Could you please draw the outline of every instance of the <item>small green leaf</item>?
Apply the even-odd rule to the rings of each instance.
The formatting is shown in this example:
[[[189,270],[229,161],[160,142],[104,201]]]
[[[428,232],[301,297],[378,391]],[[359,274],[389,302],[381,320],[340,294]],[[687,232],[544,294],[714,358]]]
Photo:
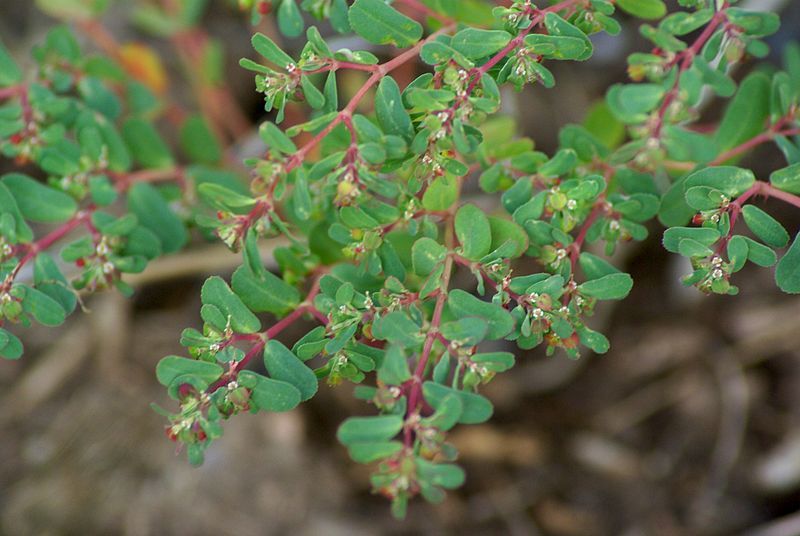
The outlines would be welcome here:
[[[205,383],[210,384],[219,378],[225,372],[219,364],[176,356],[168,356],[161,359],[156,367],[156,376],[159,382],[165,386],[170,386],[176,378],[183,376],[192,376]]]
[[[763,131],[765,121],[769,113],[769,108],[771,85],[769,77],[760,72],[755,72],[747,77],[742,81],[736,94],[727,107],[717,130],[716,139],[721,151],[730,149],[757,135]]]
[[[412,46],[422,37],[423,29],[420,24],[391,7],[381,0],[356,0],[350,8],[348,16],[352,29],[360,36],[369,42],[375,44],[393,44],[400,48]]]
[[[378,370],[378,379],[383,382],[389,385],[400,385],[411,378],[411,374],[406,357],[401,348],[395,345],[391,345],[387,350],[383,362]]]
[[[423,419],[423,424],[427,426],[433,426],[440,430],[446,431],[450,429],[458,423],[463,412],[463,404],[460,397],[456,395],[449,395],[442,399],[439,403],[434,414],[427,418]],[[443,360],[447,355],[446,353]]]
[[[714,244],[720,237],[720,233],[717,229],[701,227],[673,227],[665,231],[663,237],[663,246],[669,251],[675,253],[679,253],[679,244],[682,239],[692,239],[706,246]]]
[[[22,80],[22,71],[13,59],[4,44],[0,40],[0,87],[6,87],[18,83]]]
[[[607,338],[602,334],[592,330],[584,326],[580,326],[576,330],[579,336],[580,342],[596,353],[603,354],[609,350],[610,344]]]
[[[19,286],[12,289],[12,295],[14,295],[22,300],[23,311],[31,315],[41,324],[47,326],[57,326],[63,323],[66,318],[66,313],[63,307],[55,300],[39,290],[25,286]]]
[[[300,301],[300,295],[297,289],[288,284],[280,278],[266,270],[259,275],[254,274],[248,267],[241,266],[234,273],[231,280],[232,289],[241,299],[249,309],[255,312],[268,312],[278,315],[283,315],[296,307]]]
[[[278,66],[285,69],[289,64],[294,64],[294,60],[280,48],[277,44],[264,34],[257,33],[252,36],[251,42],[253,47],[259,54]]]
[[[651,20],[663,17],[667,12],[666,6],[662,0],[617,0],[617,6],[622,10],[638,18]]]
[[[633,285],[633,281],[630,275],[625,273],[615,273],[606,275],[602,277],[588,281],[578,286],[578,291],[583,294],[589,296],[602,300],[617,300],[625,298],[629,293]]]
[[[493,340],[499,339],[504,337],[510,333],[514,327],[514,320],[510,313],[500,305],[494,303],[486,302],[460,289],[455,289],[450,291],[448,298],[448,306],[456,317],[460,318],[474,316],[482,319],[487,322],[489,329],[487,336],[488,339]]]
[[[447,253],[447,249],[436,241],[427,237],[422,237],[415,242],[411,250],[412,260],[412,265],[415,273],[419,275],[427,275],[431,273],[437,265],[444,260]]]
[[[243,370],[238,375],[239,384],[251,390],[251,396],[250,400],[261,410],[271,412],[284,412],[294,409],[301,402],[301,395],[299,390],[289,383],[265,377],[261,375],[247,370]]]
[[[435,179],[429,186],[423,195],[422,202],[424,209],[432,211],[438,211],[447,210],[456,200],[458,196],[458,179],[449,175],[445,175]]]
[[[567,21],[554,12],[548,12],[545,17],[545,25],[549,34],[555,36],[563,36],[581,39],[584,43],[585,48],[583,53],[575,60],[582,61],[587,60],[593,54],[593,44],[582,30]]]
[[[309,400],[318,390],[318,381],[313,371],[309,368],[293,353],[281,343],[275,340],[271,340],[266,343],[264,351],[264,361],[266,369],[272,378],[289,383],[299,390],[302,401]]]
[[[581,252],[578,262],[585,275],[588,280],[597,279],[606,275],[620,272],[621,271],[602,258],[587,252]]]
[[[379,441],[375,442],[361,442],[348,445],[348,451],[352,459],[359,463],[365,464],[391,457],[403,449],[403,443],[398,441]]]
[[[315,110],[321,109],[325,104],[325,98],[321,91],[317,88],[308,76],[303,76],[301,79],[301,86],[306,100],[311,108]]]
[[[185,120],[181,126],[180,135],[180,140],[183,151],[192,161],[199,163],[213,165],[219,163],[222,157],[222,151],[214,135],[205,120],[201,115],[192,115]]]
[[[702,169],[693,173],[687,177],[684,183],[686,189],[698,186],[704,186],[715,189],[724,193],[730,200],[737,197],[743,193],[755,183],[755,175],[751,170],[732,166],[716,166]]]
[[[462,255],[471,260],[477,260],[491,251],[492,237],[490,222],[483,210],[472,204],[466,204],[459,209],[455,217],[455,232],[461,247]]]
[[[262,326],[258,319],[243,302],[228,286],[223,279],[217,276],[212,276],[205,281],[201,290],[201,299],[203,304],[214,306],[220,310],[227,321],[229,319],[231,327],[236,333],[256,333]]]
[[[373,335],[376,339],[388,341],[405,347],[417,345],[422,341],[422,336],[419,332],[420,327],[403,312],[399,311],[393,311],[386,315],[381,317],[373,323],[372,329]]]
[[[492,55],[500,50],[508,44],[511,39],[511,35],[507,32],[502,30],[486,30],[474,28],[466,28],[456,33],[452,38],[450,46],[467,58],[472,59],[477,59]]]
[[[137,182],[128,192],[128,208],[138,219],[142,226],[153,233],[160,240],[162,249],[164,253],[174,252],[182,248],[188,240],[188,234],[182,221],[173,213],[164,197],[152,185],[142,182]]]
[[[783,191],[796,194],[800,194],[800,162],[775,171],[770,175],[770,183],[777,188]]]
[[[777,261],[777,256],[774,250],[748,237],[743,237],[748,247],[748,260],[759,266],[768,267],[775,265]]]
[[[759,208],[753,205],[745,205],[742,209],[742,213],[745,221],[749,229],[760,239],[768,245],[774,247],[785,247],[788,243],[790,238],[788,233],[780,223],[771,216]]]
[[[379,442],[386,441],[396,436],[401,430],[403,426],[403,417],[399,415],[379,415],[381,416],[359,417],[351,417],[344,421],[337,430],[337,437],[340,442],[345,445],[351,445],[359,443],[372,442]]]
[[[437,486],[447,489],[454,489],[460,487],[465,482],[465,474],[463,469],[454,464],[436,463],[417,457],[417,473],[420,480],[428,485]]]
[[[387,76],[382,78],[378,86],[375,98],[375,110],[378,121],[381,127],[385,133],[399,136],[410,142],[414,135],[414,131],[409,114],[404,107],[400,91],[396,81],[392,78]],[[383,4],[380,0],[374,0],[377,2]]]
[[[477,394],[458,390],[436,383],[427,380],[423,385],[423,394],[426,401],[436,410],[443,406],[450,396],[457,396],[462,404],[463,410],[458,422],[465,424],[478,424],[487,421],[491,416],[493,412],[493,407],[489,400],[482,396]]]
[[[800,293],[800,233],[799,233],[786,253],[777,264],[775,275],[775,279],[777,284],[780,289],[787,293],[795,294]]]
[[[21,341],[16,336],[4,329],[0,327],[0,357],[11,360],[19,359],[23,353],[23,347]]]
[[[28,176],[17,173],[10,173],[2,176],[2,183],[13,196],[19,210],[24,217],[32,221],[44,223],[59,223],[67,220],[75,214],[78,207],[76,202],[68,195],[36,181]]]
[[[281,32],[288,37],[295,37],[300,36],[304,28],[304,24],[302,16],[295,0],[281,0],[277,14],[278,25]]]
[[[133,157],[143,168],[168,168],[176,165],[167,145],[152,123],[142,118],[134,117],[125,121],[122,126],[122,135]]]

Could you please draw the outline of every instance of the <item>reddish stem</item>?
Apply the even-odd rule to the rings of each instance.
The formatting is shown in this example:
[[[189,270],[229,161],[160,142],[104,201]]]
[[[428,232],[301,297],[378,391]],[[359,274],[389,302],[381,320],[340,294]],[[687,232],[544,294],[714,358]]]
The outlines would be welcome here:
[[[439,335],[442,314],[448,297],[448,291],[453,264],[453,255],[448,255],[445,264],[440,291],[437,298],[433,315],[426,337],[421,355],[413,374],[412,383],[408,399],[407,416],[417,415],[417,407],[421,399],[423,378],[432,351],[433,345]],[[410,449],[413,443],[412,426],[407,421],[404,432],[404,446]]]
[[[589,230],[599,217],[607,211],[607,205],[605,199],[601,198],[595,204],[592,210],[582,225],[574,241],[568,246],[571,268],[571,274],[574,274],[575,268],[588,232]]]
[[[700,35],[690,47],[677,54],[672,63],[672,66],[679,62],[678,71],[673,86],[664,98],[656,116],[656,121],[653,128],[652,137],[659,138],[670,106],[680,93],[680,81],[683,73],[691,67],[694,58],[700,51],[716,30],[718,26],[724,22],[727,18],[725,10],[728,6],[728,2],[724,2],[721,10],[716,13]]]
[[[237,377],[238,371],[244,368],[255,356],[260,354],[265,346],[267,341],[274,338],[301,318],[304,314],[309,313],[322,323],[327,325],[327,319],[313,304],[313,300],[319,292],[319,278],[316,278],[303,303],[289,314],[261,333],[245,334],[235,334],[227,343],[237,340],[257,341],[240,361],[232,363],[228,372],[210,386],[207,392],[211,394]]]
[[[47,249],[78,227],[83,224],[91,224],[90,218],[93,212],[92,210],[81,210],[70,219],[46,235],[26,247],[26,252],[14,268],[9,274],[0,287],[0,292],[8,292],[14,280],[18,275],[23,266],[35,258],[38,253]]]

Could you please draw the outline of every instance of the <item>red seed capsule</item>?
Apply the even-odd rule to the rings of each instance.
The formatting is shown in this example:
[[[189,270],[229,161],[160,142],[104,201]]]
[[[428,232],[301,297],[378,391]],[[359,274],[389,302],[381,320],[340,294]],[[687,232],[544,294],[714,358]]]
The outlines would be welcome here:
[[[260,3],[259,1],[257,8],[258,12],[262,15],[267,15],[271,10],[271,4],[265,1],[261,1]]]

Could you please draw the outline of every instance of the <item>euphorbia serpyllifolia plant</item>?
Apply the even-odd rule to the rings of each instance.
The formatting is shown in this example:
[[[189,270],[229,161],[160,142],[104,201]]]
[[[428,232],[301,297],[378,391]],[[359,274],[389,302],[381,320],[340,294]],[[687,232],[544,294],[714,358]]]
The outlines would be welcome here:
[[[244,259],[229,282],[213,276],[202,286],[202,331],[186,328],[181,339],[191,357],[167,356],[157,365],[157,378],[180,404],[177,413],[161,410],[169,419],[168,436],[185,444],[191,463],[200,463],[210,442],[222,434],[221,421],[243,411],[288,411],[315,394],[320,383],[358,382],[356,393],[376,414],[347,419],[336,434],[356,462],[375,463],[373,489],[389,498],[398,516],[415,494],[436,502],[465,479],[446,432],[456,425],[489,420],[493,406],[479,388],[514,365],[514,348],[544,347],[577,358],[582,347],[604,354],[610,342],[586,322],[598,301],[623,299],[633,287],[631,277],[605,260],[621,242],[646,238],[648,221],[657,218],[665,227],[663,246],[690,259],[693,270],[683,281],[707,293],[735,294],[731,280],[746,262],[775,267],[776,284],[787,293],[800,292],[800,247],[797,240],[778,258],[791,239],[785,228],[752,201],[769,197],[800,207],[800,48],[785,50],[785,71],[757,70],[737,84],[731,76],[735,64],[768,54],[763,38],[778,30],[777,14],[746,11],[723,0],[679,0],[683,10],[669,14],[662,0],[565,0],[555,3],[516,0],[500,7],[483,0],[322,0],[239,2],[257,18],[275,12],[282,32],[296,37],[305,29],[300,9],[374,45],[392,45],[384,62],[369,51],[332,50],[315,26],[307,27],[303,50],[291,56],[261,32],[251,38],[259,59],[242,59],[273,118],[258,129],[268,151],[245,162],[252,170],[249,191],[225,173],[213,130],[198,116],[182,122],[181,141],[193,165],[178,165],[152,125],[147,86],[113,69],[114,62],[80,56],[66,30],[55,30],[35,54],[40,67],[36,80],[27,84],[6,53],[0,54],[0,129],[4,154],[37,164],[49,178],[48,186],[20,174],[5,175],[0,182],[3,277],[0,306],[3,322],[58,324],[75,306],[74,289],[121,285],[120,273],[142,270],[147,260],[183,247],[192,224],[221,239]],[[605,120],[563,127],[553,156],[535,150],[500,113],[501,86],[555,85],[549,62],[589,59],[594,32],[619,33],[615,9],[652,22],[640,26],[653,49],[627,58],[631,83],[614,85],[596,110]],[[764,179],[735,163],[764,142],[777,144],[788,163]],[[71,285],[45,250],[78,227],[88,234],[63,248],[61,257],[81,267]],[[705,94],[731,99],[718,126],[693,130]],[[173,26],[139,17],[164,34],[197,22],[200,2],[184,2]],[[286,235],[290,244],[274,251],[281,275],[268,271],[260,259],[261,238]],[[344,71],[360,71],[363,82],[341,107],[337,77]],[[300,320],[317,324],[289,348],[275,337]],[[288,102],[306,102],[311,120],[281,127]],[[22,352],[19,340],[0,328],[0,355],[14,359]],[[424,65],[423,73],[403,88],[392,75],[404,64]],[[466,181],[477,181],[486,198],[467,203],[460,196]],[[61,224],[37,239],[27,221]],[[475,276],[465,289],[453,285],[458,271]],[[510,351],[487,351],[484,342],[502,340]],[[175,179],[179,188],[155,188],[150,182]],[[32,282],[21,277],[23,267],[34,264]],[[585,251],[588,244],[602,244],[600,255]],[[120,105],[119,84],[131,102]],[[117,197],[127,198],[127,212],[118,206]],[[498,198],[498,209],[483,209]]]

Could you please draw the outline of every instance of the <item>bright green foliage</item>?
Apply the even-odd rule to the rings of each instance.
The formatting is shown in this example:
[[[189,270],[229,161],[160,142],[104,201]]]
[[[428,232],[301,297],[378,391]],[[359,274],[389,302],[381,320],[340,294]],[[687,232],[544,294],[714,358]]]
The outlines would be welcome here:
[[[755,202],[765,196],[800,207],[800,52],[789,46],[784,70],[757,70],[737,82],[732,67],[746,57],[764,57],[769,50],[762,39],[778,30],[777,15],[744,11],[733,2],[681,0],[682,9],[669,14],[663,0],[566,0],[558,3],[515,0],[506,8],[487,1],[241,0],[256,23],[269,6],[284,36],[307,36],[301,50],[285,51],[274,38],[256,32],[252,39],[254,55],[239,62],[253,74],[269,118],[257,129],[267,151],[248,159],[250,187],[226,166],[226,146],[212,117],[190,113],[177,124],[177,151],[160,133],[164,96],[112,60],[84,55],[66,27],[54,28],[34,53],[38,74],[26,78],[4,47],[0,47],[0,148],[5,156],[36,165],[42,179],[11,172],[0,179],[0,357],[17,360],[23,351],[9,324],[60,325],[77,306],[75,290],[115,286],[128,293],[123,274],[143,271],[150,260],[185,247],[195,225],[243,256],[229,283],[215,275],[202,286],[201,329],[186,328],[180,337],[189,357],[167,356],[158,363],[156,377],[179,406],[174,413],[157,408],[169,419],[168,436],[186,446],[189,462],[199,464],[209,443],[222,435],[222,421],[241,412],[288,411],[314,396],[320,384],[360,383],[355,395],[374,408],[371,415],[345,419],[336,435],[356,463],[375,463],[372,488],[392,501],[392,512],[401,517],[416,494],[436,503],[466,478],[446,433],[454,427],[485,422],[494,412],[481,387],[516,364],[514,349],[544,348],[577,359],[585,348],[600,355],[611,348],[607,337],[591,328],[591,315],[601,302],[624,299],[633,289],[633,278],[607,260],[624,242],[645,240],[655,218],[666,226],[661,239],[666,250],[689,259],[693,270],[683,281],[707,293],[736,294],[731,278],[748,264],[774,268],[777,286],[788,293],[800,293],[800,248],[797,236]],[[649,51],[628,57],[630,82],[612,86],[582,124],[563,126],[554,155],[535,150],[533,140],[517,137],[513,118],[501,116],[501,86],[555,85],[551,62],[588,60],[593,52],[593,33],[619,34],[616,8],[641,20]],[[190,2],[173,17],[151,4],[135,9],[137,24],[158,36],[177,36],[200,21],[203,2]],[[775,143],[787,161],[766,179],[739,165],[743,155],[763,143]],[[376,51],[333,49],[316,26],[305,27],[304,12],[374,46]],[[71,21],[101,12],[105,2],[41,2],[44,10]],[[718,126],[710,132],[692,129],[706,94],[728,100]],[[221,83],[224,70],[218,44],[206,50],[197,76]],[[260,239],[284,235],[289,243],[272,251],[281,274],[270,273],[261,261]],[[307,104],[307,121],[286,128],[281,126],[289,102]],[[315,323],[290,347],[275,338],[300,320]],[[424,72],[408,84],[398,83],[393,71],[415,61]],[[68,237],[59,255],[79,269],[65,272],[46,249]],[[486,195],[467,203],[462,197],[463,185],[474,179]],[[338,80],[344,70],[361,71],[363,85],[355,90]],[[508,351],[485,351],[485,341],[504,345]],[[474,276],[462,289],[457,273]],[[246,369],[263,358],[261,373]]]

